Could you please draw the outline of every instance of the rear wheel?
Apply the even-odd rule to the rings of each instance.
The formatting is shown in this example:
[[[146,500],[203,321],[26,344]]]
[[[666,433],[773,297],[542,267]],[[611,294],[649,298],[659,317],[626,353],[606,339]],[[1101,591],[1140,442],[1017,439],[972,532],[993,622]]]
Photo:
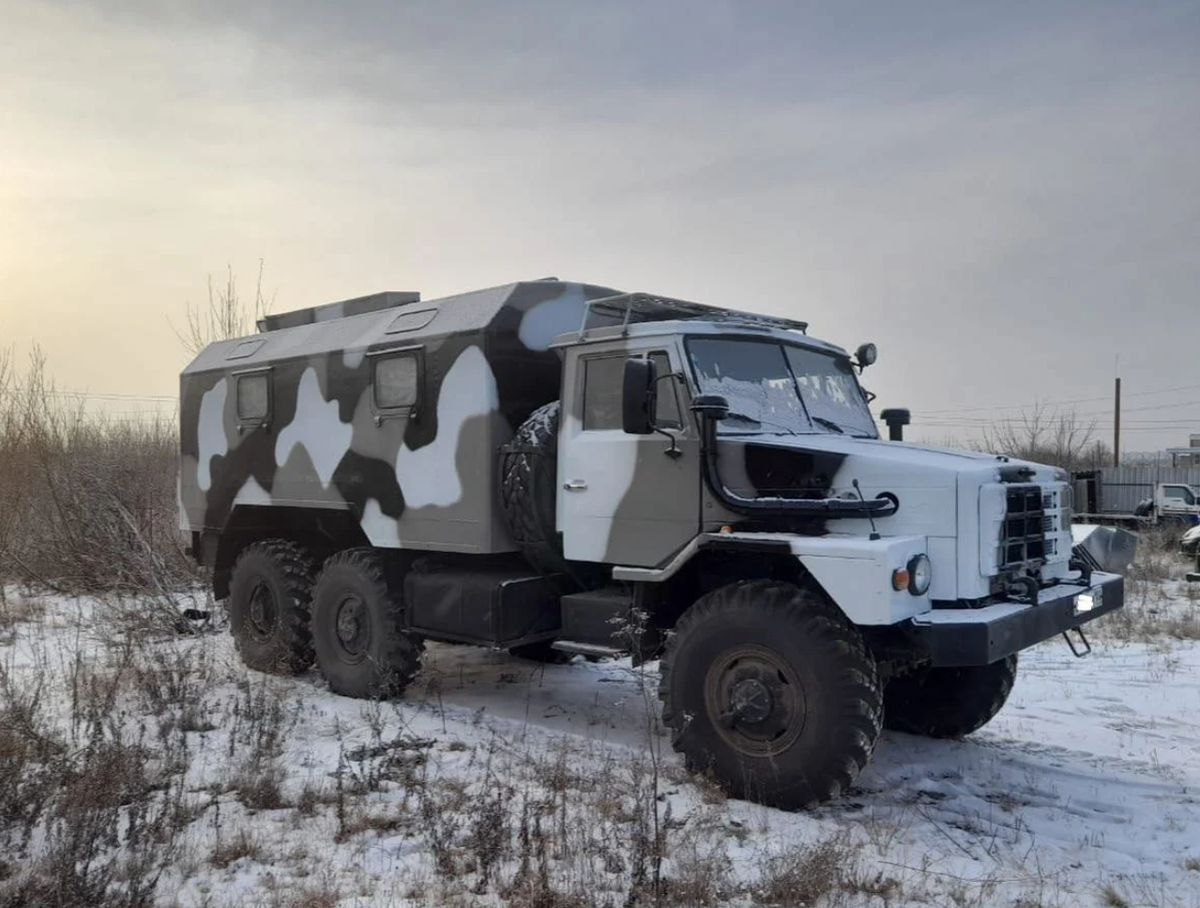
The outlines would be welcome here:
[[[314,656],[310,627],[310,608],[313,578],[313,565],[308,553],[301,547],[288,541],[276,539],[255,543],[244,549],[238,558],[231,576],[228,610],[235,645],[244,664],[255,670],[280,674],[297,674],[312,666]]]
[[[317,663],[331,689],[340,695],[366,699],[379,699],[400,695],[419,670],[423,643],[403,631],[403,603],[388,585],[382,561],[376,551],[363,548],[340,552],[327,560],[314,587],[312,629]]]
[[[661,660],[660,696],[673,744],[693,770],[710,773],[732,794],[784,809],[804,808],[838,796],[846,790],[868,762],[881,729],[882,699],[876,666],[860,635],[835,608],[795,585],[771,581],[743,581],[716,590],[699,599],[681,618]]]
[[[1014,654],[985,666],[929,668],[896,678],[887,685],[884,694],[884,724],[886,728],[934,738],[959,738],[978,730],[993,718],[1004,706],[1014,686],[1019,661]]]

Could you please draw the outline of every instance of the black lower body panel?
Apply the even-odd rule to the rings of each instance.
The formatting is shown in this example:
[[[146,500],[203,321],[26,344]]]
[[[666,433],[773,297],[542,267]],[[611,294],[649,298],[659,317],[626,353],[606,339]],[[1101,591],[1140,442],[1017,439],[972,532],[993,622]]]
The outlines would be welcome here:
[[[408,629],[431,639],[485,645],[505,648],[552,638],[559,634],[561,623],[560,601],[560,577],[542,575],[519,569],[489,568],[470,570],[433,564],[416,568],[408,573],[404,581],[404,596]]]
[[[1092,572],[1090,586],[1066,583],[1042,590],[1037,605],[1006,601],[975,609],[936,609],[913,618],[907,627],[928,651],[934,666],[961,666],[986,665],[1069,630],[1077,628],[1124,606],[1124,578],[1119,575]]]

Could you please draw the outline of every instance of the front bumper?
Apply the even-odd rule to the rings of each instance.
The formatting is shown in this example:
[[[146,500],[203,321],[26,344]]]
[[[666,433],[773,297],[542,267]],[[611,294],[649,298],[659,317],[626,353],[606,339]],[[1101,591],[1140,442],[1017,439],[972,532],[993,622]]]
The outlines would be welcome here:
[[[1041,590],[1037,606],[1013,601],[1003,601],[978,609],[935,609],[910,618],[909,628],[928,651],[934,666],[975,666],[989,664],[1121,608],[1124,603],[1124,579],[1121,575],[1093,572],[1089,588],[1067,583]]]

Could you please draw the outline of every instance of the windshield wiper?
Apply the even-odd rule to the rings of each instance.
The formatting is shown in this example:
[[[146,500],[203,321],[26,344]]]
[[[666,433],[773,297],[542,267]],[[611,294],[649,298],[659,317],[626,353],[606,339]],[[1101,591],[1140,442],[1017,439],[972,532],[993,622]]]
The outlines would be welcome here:
[[[739,419],[758,424],[760,426],[772,426],[781,430],[791,435],[796,435],[800,434],[793,429],[784,425],[766,420],[736,411],[730,410],[726,418]]]
[[[811,416],[812,421],[824,427],[832,430],[840,434],[845,434],[845,430],[835,422],[825,418],[817,416]]]

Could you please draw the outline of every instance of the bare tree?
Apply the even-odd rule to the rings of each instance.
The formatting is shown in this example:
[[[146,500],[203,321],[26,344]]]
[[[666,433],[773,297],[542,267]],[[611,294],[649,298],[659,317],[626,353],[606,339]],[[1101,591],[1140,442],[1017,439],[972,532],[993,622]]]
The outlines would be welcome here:
[[[256,321],[268,313],[274,302],[274,293],[268,302],[263,291],[263,263],[260,258],[252,312],[248,310],[239,293],[231,266],[227,266],[227,276],[223,287],[215,287],[212,275],[208,277],[208,303],[207,308],[187,302],[186,325],[182,330],[171,326],[188,354],[194,356],[214,341],[244,336],[253,332]]]
[[[1104,444],[1095,438],[1096,420],[1084,421],[1073,408],[1052,410],[1043,404],[1037,404],[1031,409],[1023,411],[1019,416],[1007,418],[983,430],[982,447],[987,450],[1041,463],[1057,466],[1070,471],[1093,468],[1111,459],[1111,453]]]

